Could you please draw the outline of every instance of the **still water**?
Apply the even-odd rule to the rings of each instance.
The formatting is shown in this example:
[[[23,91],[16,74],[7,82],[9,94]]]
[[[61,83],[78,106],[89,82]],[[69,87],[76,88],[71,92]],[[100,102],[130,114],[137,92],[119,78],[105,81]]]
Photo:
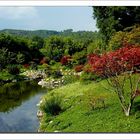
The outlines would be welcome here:
[[[37,82],[35,81],[21,81],[23,82],[12,83],[8,83],[0,87],[0,132],[37,132],[37,130],[39,127],[39,123],[38,119],[36,115],[38,108],[36,105],[40,100],[40,99],[46,91],[46,90],[37,85]]]

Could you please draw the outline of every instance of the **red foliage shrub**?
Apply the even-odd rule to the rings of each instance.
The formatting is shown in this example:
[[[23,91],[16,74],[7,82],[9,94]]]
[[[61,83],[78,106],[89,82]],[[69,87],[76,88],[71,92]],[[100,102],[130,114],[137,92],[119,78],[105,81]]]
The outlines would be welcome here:
[[[74,70],[77,72],[81,72],[83,70],[84,66],[85,65],[78,65],[74,67]]]
[[[66,65],[70,62],[71,58],[71,56],[63,56],[60,61],[62,65]]]
[[[129,71],[140,65],[140,47],[135,46],[131,45],[124,45],[126,46],[115,51],[104,54],[100,56],[98,56],[94,54],[90,56],[88,56],[88,62],[92,68],[93,71],[100,75],[105,76],[113,76],[115,74],[119,74],[126,71]]]
[[[43,57],[40,62],[40,64],[47,64],[48,61],[47,58]]]
[[[92,65],[86,64],[83,69],[84,72],[88,73],[92,73],[93,71],[93,70],[91,66]]]
[[[24,64],[23,67],[25,68],[29,68],[31,66],[28,64]]]

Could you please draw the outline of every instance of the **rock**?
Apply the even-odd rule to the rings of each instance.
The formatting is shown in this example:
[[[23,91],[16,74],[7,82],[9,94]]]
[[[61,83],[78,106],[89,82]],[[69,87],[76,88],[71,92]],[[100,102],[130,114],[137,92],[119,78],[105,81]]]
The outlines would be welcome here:
[[[59,81],[55,81],[54,84],[59,84]]]
[[[57,133],[57,132],[61,132],[57,130],[53,131]]]
[[[39,128],[37,131],[38,132],[42,132]]]
[[[39,118],[43,116],[43,112],[40,110],[38,110],[37,115],[38,119]]]
[[[40,105],[40,104],[39,102],[38,104],[35,105],[39,107]]]
[[[15,80],[12,80],[12,82],[17,82],[17,79],[13,79]]]
[[[49,124],[53,123],[53,121],[50,121]]]

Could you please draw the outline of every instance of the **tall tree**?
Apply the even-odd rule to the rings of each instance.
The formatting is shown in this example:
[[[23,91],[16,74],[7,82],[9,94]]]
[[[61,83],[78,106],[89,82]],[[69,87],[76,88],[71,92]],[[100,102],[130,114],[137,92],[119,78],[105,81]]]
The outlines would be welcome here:
[[[121,6],[116,6],[118,7],[112,6],[96,6],[98,7],[93,7],[93,13],[94,17],[97,21],[97,26],[100,30],[100,31],[103,35],[104,39],[106,42],[107,43],[111,36],[113,34],[117,31],[120,31],[127,27],[129,27],[135,24],[140,24],[140,7],[136,6],[131,7],[125,6],[127,7]]]

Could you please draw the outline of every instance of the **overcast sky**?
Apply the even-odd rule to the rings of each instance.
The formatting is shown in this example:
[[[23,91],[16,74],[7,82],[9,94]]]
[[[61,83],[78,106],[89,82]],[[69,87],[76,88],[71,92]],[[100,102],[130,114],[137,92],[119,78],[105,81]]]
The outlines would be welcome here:
[[[92,12],[92,7],[0,7],[0,29],[19,29],[34,30],[43,29],[50,30],[54,30],[61,31],[67,29],[72,29],[75,31],[82,30],[93,31],[97,30],[96,26],[96,22],[93,18],[92,16],[93,10]]]

